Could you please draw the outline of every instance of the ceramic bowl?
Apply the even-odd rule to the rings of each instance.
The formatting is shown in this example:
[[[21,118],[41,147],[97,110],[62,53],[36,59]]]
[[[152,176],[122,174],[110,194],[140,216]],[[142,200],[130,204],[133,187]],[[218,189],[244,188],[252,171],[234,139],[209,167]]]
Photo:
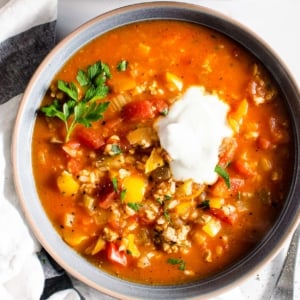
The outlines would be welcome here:
[[[255,272],[277,254],[299,221],[300,203],[297,196],[300,192],[299,172],[300,126],[300,95],[295,83],[285,66],[264,41],[241,25],[225,16],[206,8],[190,4],[166,2],[155,2],[129,6],[112,11],[95,18],[81,26],[58,44],[45,59],[34,74],[24,94],[17,117],[14,131],[12,152],[15,184],[28,223],[41,244],[56,261],[71,274],[86,284],[112,296],[123,299],[135,298],[144,299],[185,299],[190,298],[207,299],[239,284],[244,279]],[[124,281],[105,273],[88,262],[69,247],[60,237],[51,224],[40,202],[34,183],[31,162],[31,143],[34,124],[37,110],[53,77],[69,58],[84,45],[96,37],[114,28],[133,22],[155,19],[171,19],[187,21],[203,25],[225,34],[242,45],[261,61],[274,78],[282,93],[292,126],[292,136],[294,144],[293,162],[294,166],[288,194],[285,205],[277,221],[261,242],[249,254],[233,265],[222,272],[204,280],[188,284],[164,286],[151,286]]]

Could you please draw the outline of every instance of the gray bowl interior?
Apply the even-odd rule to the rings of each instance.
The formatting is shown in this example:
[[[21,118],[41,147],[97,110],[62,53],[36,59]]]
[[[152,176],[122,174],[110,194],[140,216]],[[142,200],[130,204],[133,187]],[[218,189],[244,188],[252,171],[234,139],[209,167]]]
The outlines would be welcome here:
[[[82,26],[61,42],[44,60],[36,72],[26,90],[18,114],[13,139],[13,149],[12,147],[15,182],[26,217],[34,233],[44,247],[57,262],[74,276],[95,288],[116,297],[124,299],[132,298],[153,299],[160,299],[169,298],[178,299],[211,296],[232,286],[253,272],[277,253],[281,244],[295,227],[299,217],[299,203],[296,198],[300,191],[299,179],[299,121],[300,115],[299,92],[292,78],[281,61],[266,44],[247,29],[224,16],[206,8],[189,4],[165,2],[158,2],[150,4],[141,4],[123,8],[107,13],[92,20]],[[168,19],[187,21],[207,26],[233,38],[247,49],[261,61],[272,75],[282,91],[293,127],[292,135],[294,140],[294,166],[292,180],[287,202],[277,222],[269,233],[257,247],[243,259],[223,272],[204,280],[188,284],[173,286],[150,286],[128,282],[112,276],[98,269],[86,261],[63,242],[50,223],[40,203],[34,184],[31,163],[31,141],[36,112],[52,79],[56,73],[77,50],[96,37],[114,28],[138,21]]]

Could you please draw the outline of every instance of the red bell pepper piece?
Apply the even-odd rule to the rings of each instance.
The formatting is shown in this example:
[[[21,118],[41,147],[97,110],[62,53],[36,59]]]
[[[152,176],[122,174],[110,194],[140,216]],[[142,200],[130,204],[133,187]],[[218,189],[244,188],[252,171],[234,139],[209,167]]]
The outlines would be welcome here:
[[[126,253],[124,251],[120,251],[115,243],[109,242],[107,245],[106,249],[107,253],[107,256],[110,261],[114,262],[123,266],[126,266],[128,262],[127,259]]]

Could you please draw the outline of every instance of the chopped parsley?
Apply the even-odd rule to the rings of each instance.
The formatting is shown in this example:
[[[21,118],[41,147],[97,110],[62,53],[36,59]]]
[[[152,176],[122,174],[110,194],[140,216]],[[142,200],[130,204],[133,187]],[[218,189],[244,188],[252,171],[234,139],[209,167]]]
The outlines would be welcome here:
[[[173,198],[169,195],[165,194],[164,196],[164,200],[167,201],[171,200]]]
[[[120,198],[122,204],[124,201],[127,190],[125,189],[123,189],[120,193]]]
[[[231,184],[230,186],[230,179],[229,175],[225,169],[218,165],[216,166],[214,171],[221,177],[222,177],[225,182],[225,183],[228,188],[230,188]]]
[[[161,111],[160,112],[161,115],[163,116],[167,116],[169,111],[168,108],[166,108]]]
[[[122,151],[119,145],[115,144],[112,144],[111,149],[112,153],[115,155],[121,154],[122,152]]]
[[[172,265],[178,265],[178,269],[182,271],[184,271],[186,266],[186,264],[184,260],[175,258],[170,258],[167,260],[167,264],[168,263]]]
[[[167,221],[170,222],[171,220],[168,210],[164,210],[163,213],[164,216]]]
[[[129,202],[130,203],[126,203],[128,204],[126,205],[132,209],[137,212],[143,205],[140,203],[133,202]]]
[[[118,185],[118,181],[116,177],[113,177],[112,180],[113,187],[115,192],[118,193],[119,192]]]
[[[121,72],[124,71],[128,70],[127,69],[128,63],[129,62],[125,60],[121,60],[117,65],[117,70]]]
[[[205,210],[210,208],[210,202],[208,199],[203,201],[196,207],[201,208]]]

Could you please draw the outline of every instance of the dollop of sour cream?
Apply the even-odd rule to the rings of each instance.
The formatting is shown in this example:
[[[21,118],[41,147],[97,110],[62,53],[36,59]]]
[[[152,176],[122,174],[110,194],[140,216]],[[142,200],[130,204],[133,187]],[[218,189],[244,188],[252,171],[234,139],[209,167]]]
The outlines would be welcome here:
[[[229,106],[216,95],[206,93],[204,87],[194,86],[188,89],[181,98],[172,105],[167,116],[160,118],[157,122],[157,130],[161,145],[168,153],[172,159],[170,166],[172,174],[175,180],[183,181],[191,179],[195,182],[202,184],[212,184],[216,182],[218,176],[214,170],[218,162],[218,158],[219,148],[224,138],[232,136],[232,131],[227,122],[227,114],[229,110]]]

